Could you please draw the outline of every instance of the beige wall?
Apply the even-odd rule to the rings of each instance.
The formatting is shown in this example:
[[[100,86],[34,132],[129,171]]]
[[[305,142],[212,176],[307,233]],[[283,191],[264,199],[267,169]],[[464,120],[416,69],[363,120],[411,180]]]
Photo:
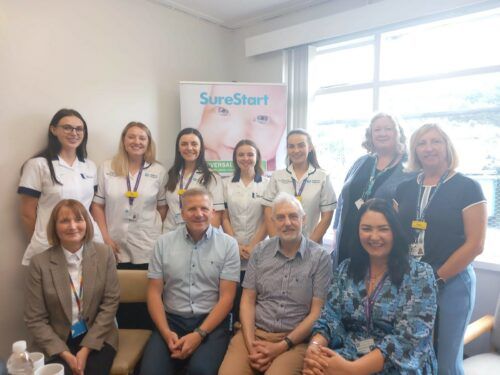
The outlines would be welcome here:
[[[144,0],[89,0],[83,1],[61,0],[0,0],[0,147],[0,164],[2,191],[0,198],[0,358],[7,359],[12,341],[26,337],[23,321],[23,271],[20,262],[27,241],[22,232],[18,212],[19,206],[16,191],[21,164],[44,145],[48,124],[52,115],[61,107],[71,107],[81,111],[89,126],[89,156],[98,164],[114,154],[121,129],[130,120],[143,121],[150,127],[158,144],[160,162],[169,165],[173,159],[172,146],[179,127],[178,80],[230,80],[228,56],[229,31]]]

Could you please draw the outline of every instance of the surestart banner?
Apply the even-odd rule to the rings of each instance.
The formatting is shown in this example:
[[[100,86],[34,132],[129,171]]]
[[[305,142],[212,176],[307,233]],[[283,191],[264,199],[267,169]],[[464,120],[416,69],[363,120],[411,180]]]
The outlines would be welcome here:
[[[180,82],[181,128],[191,127],[197,128],[203,136],[206,150],[205,156],[211,167],[220,173],[227,174],[233,172],[232,158],[234,147],[242,139],[251,139],[256,143],[260,150],[265,170],[273,171],[283,166],[286,154],[285,146],[287,110],[287,95],[286,84],[234,83],[197,82]]]

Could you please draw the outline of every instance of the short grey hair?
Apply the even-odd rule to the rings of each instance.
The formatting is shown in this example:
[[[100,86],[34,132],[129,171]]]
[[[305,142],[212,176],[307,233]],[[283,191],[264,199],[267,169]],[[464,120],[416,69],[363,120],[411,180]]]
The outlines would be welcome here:
[[[280,204],[287,203],[288,203],[296,207],[301,216],[303,217],[305,216],[305,212],[301,203],[296,197],[288,193],[284,192],[280,192],[274,199],[271,208],[272,206],[272,214],[274,215],[276,210],[276,206]]]

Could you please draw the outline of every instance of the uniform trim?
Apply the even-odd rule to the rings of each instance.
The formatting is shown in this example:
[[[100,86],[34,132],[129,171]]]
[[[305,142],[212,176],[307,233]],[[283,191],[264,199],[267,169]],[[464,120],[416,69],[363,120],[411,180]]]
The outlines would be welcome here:
[[[19,194],[27,195],[35,198],[39,198],[41,196],[41,192],[36,190],[25,187],[19,186],[17,192]]]
[[[463,212],[469,208],[479,204],[486,203],[488,202],[486,200],[482,200],[477,202],[476,202],[469,205],[463,208],[462,211]]]

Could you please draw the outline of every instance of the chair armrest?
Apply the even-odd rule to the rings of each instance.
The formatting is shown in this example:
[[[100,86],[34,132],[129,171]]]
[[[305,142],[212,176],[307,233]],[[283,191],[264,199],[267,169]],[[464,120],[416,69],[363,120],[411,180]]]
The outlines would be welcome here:
[[[493,328],[495,319],[493,315],[486,315],[469,324],[466,330],[464,338],[464,345],[465,345],[473,341],[480,336],[485,333],[490,332]]]

